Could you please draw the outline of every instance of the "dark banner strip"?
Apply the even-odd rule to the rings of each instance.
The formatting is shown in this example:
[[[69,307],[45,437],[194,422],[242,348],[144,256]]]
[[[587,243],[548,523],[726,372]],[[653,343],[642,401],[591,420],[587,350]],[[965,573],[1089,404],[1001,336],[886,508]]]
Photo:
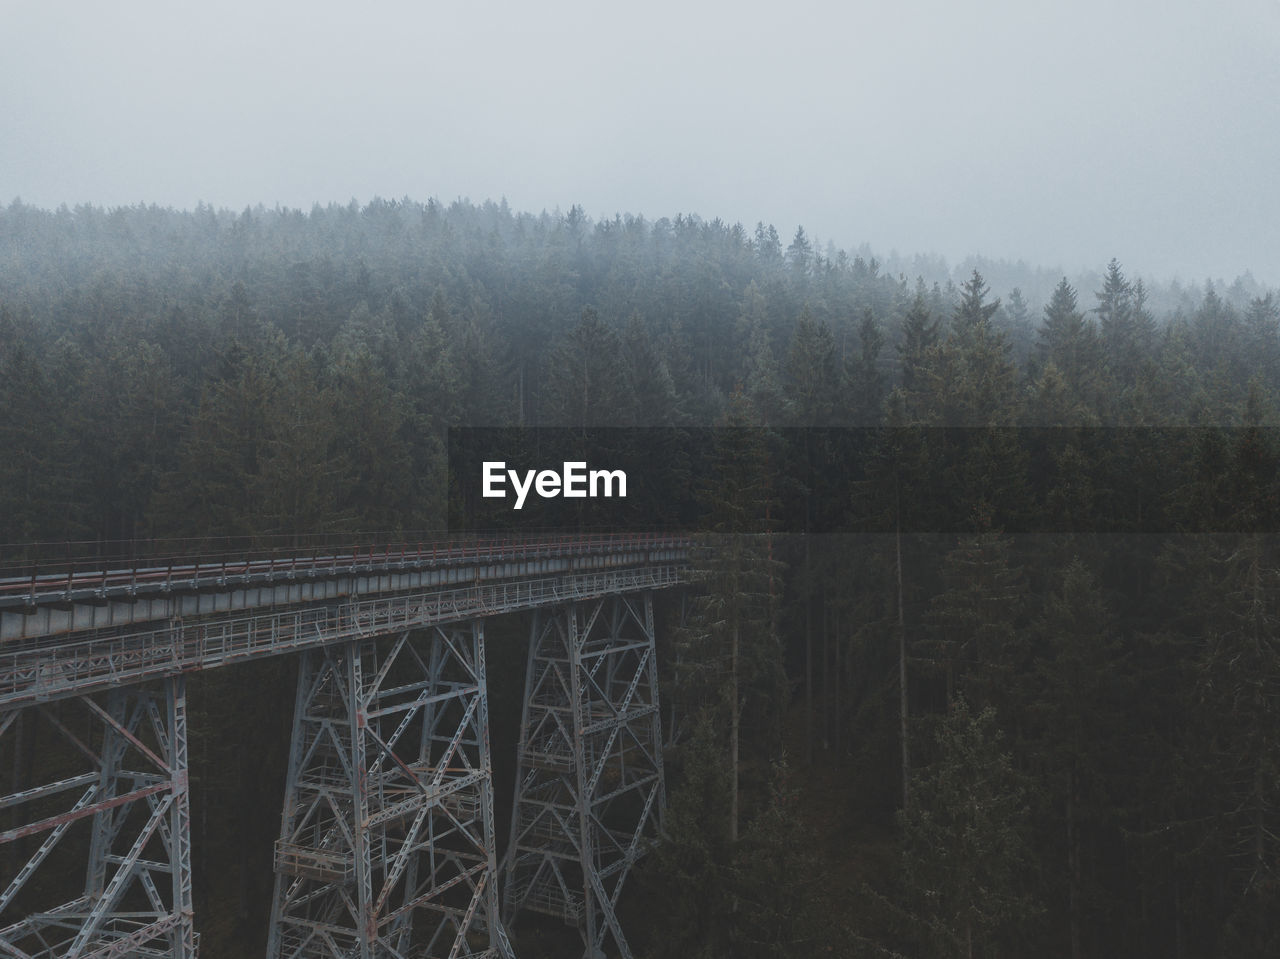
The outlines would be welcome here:
[[[519,529],[825,533],[956,533],[998,528],[1009,533],[1143,533],[1280,532],[1280,429],[1244,428],[1120,428],[678,429],[457,428],[449,432],[450,530],[472,532]]]

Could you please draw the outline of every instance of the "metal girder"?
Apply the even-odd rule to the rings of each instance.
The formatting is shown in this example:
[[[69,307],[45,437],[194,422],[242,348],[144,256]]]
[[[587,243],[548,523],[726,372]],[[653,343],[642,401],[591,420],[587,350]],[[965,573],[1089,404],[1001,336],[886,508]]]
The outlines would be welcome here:
[[[476,621],[431,629],[428,642],[417,644],[408,631],[394,638],[339,643],[302,653],[281,835],[275,854],[276,881],[267,959],[420,959],[424,957],[511,957],[498,915],[490,748],[482,622]]]
[[[180,671],[194,671],[416,629],[619,593],[674,586],[688,579],[687,559],[621,565],[638,557],[625,554],[614,557],[594,557],[597,561],[614,560],[620,565],[574,569],[553,575],[490,579],[477,578],[462,584],[408,592],[323,602],[246,610],[228,609],[189,620],[177,619],[154,629],[74,633],[49,644],[37,639],[0,644],[0,708],[87,694]]]
[[[153,686],[120,687],[107,693],[105,707],[86,695],[57,704],[9,707],[0,718],[1,808],[7,812],[9,828],[0,833],[0,954],[37,959],[84,959],[152,955],[194,959],[197,950],[192,905],[185,684],[180,674]],[[75,891],[66,885],[67,846],[88,845],[83,888]],[[38,774],[45,781],[34,786],[25,781]],[[58,905],[58,898],[83,893]]]
[[[579,927],[589,959],[612,953],[630,959],[631,952],[615,912],[626,874],[659,833],[664,797],[652,598],[647,592],[567,605],[535,614],[529,652],[509,847],[504,859],[504,917],[509,925],[521,909],[550,914]]]

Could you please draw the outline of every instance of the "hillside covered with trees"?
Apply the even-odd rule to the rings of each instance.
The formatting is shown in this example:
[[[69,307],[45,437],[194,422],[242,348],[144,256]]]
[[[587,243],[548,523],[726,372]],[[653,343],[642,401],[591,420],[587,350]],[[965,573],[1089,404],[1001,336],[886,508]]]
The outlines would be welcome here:
[[[712,477],[692,480],[705,513],[701,587],[663,607],[664,717],[669,732],[667,840],[629,889],[624,918],[647,956],[1272,956],[1280,953],[1280,428],[1280,298],[1245,278],[1223,288],[1147,287],[1110,259],[1090,289],[1005,263],[957,277],[892,275],[872,258],[818,248],[806,235],[702,220],[519,214],[500,204],[382,202],[299,210],[0,209],[0,543],[440,531],[448,518],[447,429],[460,426],[729,428],[714,432]],[[260,952],[270,892],[270,855],[281,785],[258,772],[287,748],[289,666],[277,663],[193,682],[197,913],[208,957]],[[849,427],[879,429],[855,476],[826,474]],[[522,956],[558,955],[552,941],[516,930]],[[518,690],[519,655],[494,665],[498,689]],[[975,438],[956,456],[945,438],[955,429]],[[275,727],[282,742],[241,749]],[[228,834],[260,851],[227,848]]]

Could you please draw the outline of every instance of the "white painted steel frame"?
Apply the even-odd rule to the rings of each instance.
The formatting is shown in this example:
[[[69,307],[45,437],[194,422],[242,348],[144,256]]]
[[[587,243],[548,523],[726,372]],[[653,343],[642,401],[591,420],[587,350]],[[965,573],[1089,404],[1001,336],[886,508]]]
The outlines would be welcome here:
[[[0,646],[0,706],[74,696],[157,677],[319,647],[337,641],[367,637],[619,593],[673,586],[688,579],[687,563],[674,562],[529,579],[492,582],[332,604],[306,605],[242,615],[222,615],[188,621],[176,620],[161,628],[118,634],[75,637],[49,645],[23,643]]]
[[[407,631],[394,639],[350,641],[304,652],[301,658],[293,737],[280,841],[276,845],[276,882],[267,956],[271,959],[407,959],[511,956],[498,916],[491,763],[482,622],[433,628],[423,642]]]
[[[46,705],[11,706],[0,712],[0,739],[9,768],[1,805],[18,824],[0,834],[0,954],[28,959],[104,959],[152,955],[194,959],[197,947],[193,921],[185,684],[179,675],[157,684],[112,690],[105,708],[90,696],[75,699],[60,711]],[[57,857],[59,847],[88,833],[88,852],[83,895],[67,903],[48,905],[42,902],[41,868]],[[72,747],[59,760],[79,760],[83,770],[42,785],[20,789],[14,779],[23,765],[23,740],[38,733],[48,746],[57,741]]]
[[[639,596],[617,595],[560,607],[536,614],[530,643],[509,847],[504,858],[504,917],[510,924],[522,908],[555,916],[579,928],[589,957],[611,953],[630,959],[631,951],[615,911],[627,872],[658,836],[665,804],[652,599],[648,592]]]
[[[488,566],[460,585],[456,570],[433,587],[335,602],[302,599],[289,605],[172,620],[160,626],[45,637],[0,645],[0,749],[13,748],[24,722],[41,722],[90,762],[90,768],[0,797],[12,828],[0,833],[0,859],[14,867],[0,874],[0,953],[24,959],[106,959],[119,956],[195,957],[198,939],[192,921],[184,672],[302,651],[309,692],[300,684],[290,791],[276,863],[280,876],[349,890],[329,897],[353,915],[367,917],[351,951],[322,921],[312,925],[330,955],[397,956],[417,948],[412,919],[423,908],[435,909],[435,937],[413,955],[487,955],[509,957],[512,952],[498,915],[481,617],[514,611],[558,606],[542,622],[561,625],[576,676],[588,682],[575,697],[570,767],[577,827],[566,821],[536,841],[570,872],[578,859],[588,943],[604,943],[608,935],[629,956],[613,907],[624,875],[651,835],[662,805],[651,602],[646,592],[641,609],[620,595],[675,585],[687,579],[687,552],[679,542],[641,551],[629,542],[615,555],[596,547],[554,575],[529,575],[535,544],[520,545],[523,567]],[[329,802],[334,830],[350,839],[349,850],[330,853],[321,842],[298,842],[306,828],[297,818],[310,761],[303,728],[322,729],[334,755],[345,755],[344,781],[353,828],[338,827],[340,802]],[[29,903],[32,875],[84,832],[89,851],[84,896],[48,908]],[[468,757],[468,772],[423,781],[397,751],[401,736],[421,721],[429,749]],[[271,955],[312,955],[304,949],[288,950],[282,930],[287,911],[306,898],[287,884],[278,888]],[[610,757],[638,749],[647,775],[606,792]],[[325,685],[338,692],[344,711],[316,724],[303,717]],[[626,830],[605,819],[623,794],[645,797]],[[425,662],[410,652],[409,631],[432,628],[432,651]],[[98,732],[80,738],[59,716],[81,708]],[[592,631],[609,595],[609,629],[602,645]],[[408,658],[423,666],[416,681],[394,683]],[[639,625],[638,640],[615,642],[627,618]],[[361,733],[342,740],[341,722]],[[558,557],[577,548],[560,543],[552,550]],[[379,666],[368,673],[362,666],[369,655]],[[475,953],[468,932],[485,940]],[[595,613],[579,621],[592,600]]]

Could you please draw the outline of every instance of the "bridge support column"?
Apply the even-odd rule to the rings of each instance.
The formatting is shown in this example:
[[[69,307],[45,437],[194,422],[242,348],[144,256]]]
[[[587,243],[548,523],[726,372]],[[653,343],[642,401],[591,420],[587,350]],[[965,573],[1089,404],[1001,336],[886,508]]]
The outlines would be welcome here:
[[[509,924],[521,908],[552,915],[579,927],[588,959],[613,953],[628,959],[632,956],[615,911],[627,872],[658,833],[664,800],[652,599],[648,594],[610,597],[535,614],[529,651],[510,842],[504,861],[504,914]]]
[[[113,957],[160,956],[194,959],[197,949],[193,925],[185,688],[183,678],[175,675],[154,686],[131,686],[109,691],[105,707],[90,696],[6,707],[0,711],[0,866],[0,954],[37,959],[109,959]],[[46,902],[77,895],[65,878],[70,864],[82,859],[85,845],[90,850],[82,895],[49,908]]]
[[[511,956],[498,916],[491,768],[482,622],[432,628],[429,642],[419,647],[407,632],[395,638],[340,643],[302,653],[281,835],[275,850],[276,883],[268,947],[269,959]]]

